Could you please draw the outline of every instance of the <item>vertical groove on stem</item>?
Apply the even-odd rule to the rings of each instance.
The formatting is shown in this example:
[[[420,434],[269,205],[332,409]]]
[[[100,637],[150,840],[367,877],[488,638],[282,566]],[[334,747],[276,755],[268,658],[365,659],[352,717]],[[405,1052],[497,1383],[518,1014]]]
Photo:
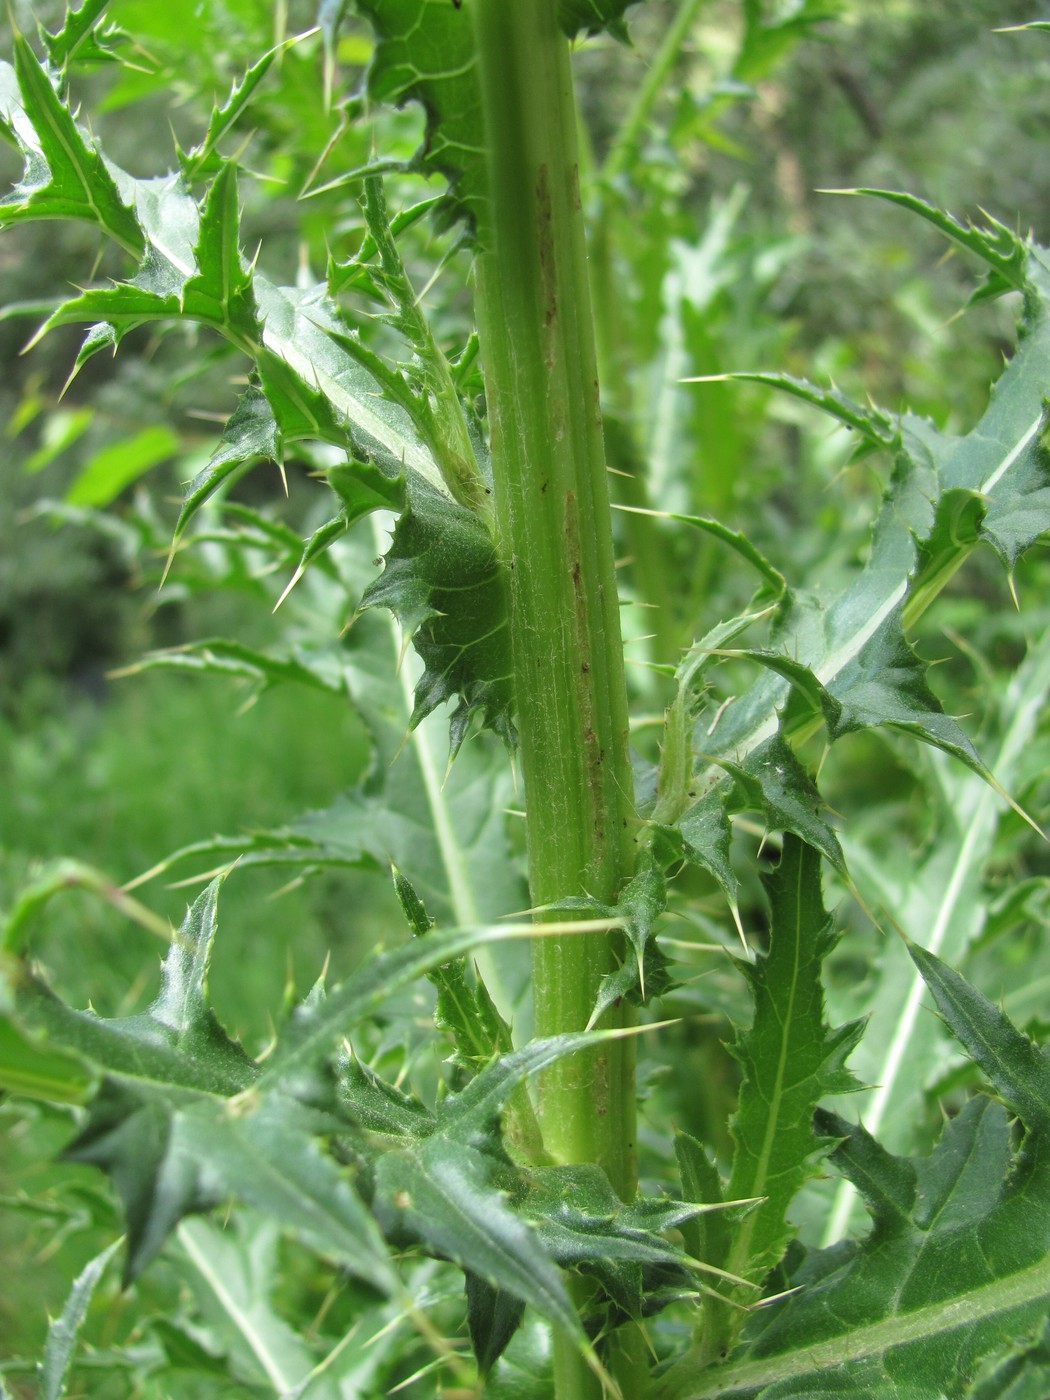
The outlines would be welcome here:
[[[531,898],[536,906],[583,894],[610,902],[634,867],[633,790],[627,743],[628,717],[589,285],[578,186],[576,130],[568,42],[558,28],[556,0],[473,0],[491,194],[475,272],[492,446],[497,529],[508,578],[521,763],[525,788]],[[634,1063],[633,1037],[559,1062],[543,1075],[539,1088],[539,1115],[546,1148],[559,1161],[599,1163],[623,1199],[636,1193]],[[601,980],[617,964],[616,940],[599,934],[536,940],[532,967],[536,1034],[573,1032],[587,1025]],[[575,1373],[570,1349],[555,1350],[557,1397],[591,1396],[593,1377]],[[630,1011],[622,1005],[601,1024],[626,1024]]]
[[[509,580],[521,759],[526,792],[531,895],[537,905],[585,892],[602,901],[614,898],[633,861],[632,786],[627,747],[627,708],[588,282],[577,186],[575,130],[567,42],[557,28],[555,0],[481,0],[476,9],[491,177],[490,226],[482,230],[476,276],[491,429],[498,531]],[[628,1123],[609,1121],[621,1088],[611,1081],[612,1050],[597,1056],[578,1056],[549,1072],[542,1088],[548,1149],[566,1161],[602,1161],[619,1191],[633,1192]],[[538,1034],[581,1029],[588,1021],[600,977],[612,967],[613,950],[604,934],[537,941],[534,991]]]

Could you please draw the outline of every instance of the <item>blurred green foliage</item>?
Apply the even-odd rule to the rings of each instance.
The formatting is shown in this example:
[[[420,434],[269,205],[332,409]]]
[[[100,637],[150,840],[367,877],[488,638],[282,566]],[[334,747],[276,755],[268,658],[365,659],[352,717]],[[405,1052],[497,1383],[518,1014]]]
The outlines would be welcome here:
[[[753,385],[677,386],[685,376],[773,366],[835,380],[854,397],[928,414],[953,432],[971,427],[1011,338],[1016,309],[1009,299],[957,314],[972,288],[972,270],[931,233],[887,206],[817,191],[864,185],[909,189],[964,216],[985,205],[1006,223],[1050,229],[1050,169],[1045,161],[1050,42],[990,32],[1038,16],[1038,4],[899,0],[874,7],[850,0],[824,26],[746,77],[727,71],[739,10],[730,0],[708,2],[629,163],[599,182],[618,124],[676,7],[652,0],[633,18],[634,52],[606,38],[582,44],[577,58],[593,179],[584,196],[594,218],[610,457],[647,460],[660,504],[714,514],[802,573],[819,563],[829,574],[851,570],[883,483],[812,410]],[[367,765],[369,743],[355,714],[331,696],[280,688],[246,710],[221,681],[155,674],[106,679],[148,649],[226,633],[263,647],[283,635],[272,586],[215,531],[156,591],[183,486],[204,463],[241,387],[242,366],[201,336],[139,330],[113,361],[97,356],[59,399],[77,348],[75,333],[57,331],[23,359],[18,353],[61,283],[95,258],[93,235],[52,225],[7,232],[0,242],[0,304],[26,308],[0,321],[0,414],[5,422],[0,538],[0,907],[44,858],[70,853],[127,881],[200,835],[269,828],[351,786]],[[362,22],[287,43],[315,22],[312,0],[112,1],[107,15],[132,36],[129,67],[100,64],[75,79],[109,155],[139,176],[173,166],[172,130],[184,151],[200,140],[213,105],[270,45],[283,46],[265,87],[223,149],[244,148],[244,244],[264,241],[266,268],[288,282],[322,276],[328,256],[346,257],[364,233],[354,185],[340,179],[372,156],[369,121],[345,122],[372,42]],[[330,951],[346,964],[400,925],[385,876],[339,870],[275,897],[281,875],[231,878],[212,986],[228,1025],[260,1049],[292,979],[304,990]],[[107,1236],[105,1193],[86,1169],[40,1165],[69,1133],[65,1114],[1,1107],[14,1149],[0,1176],[0,1193],[46,1196],[57,1215],[6,1226],[0,1258],[35,1281],[17,1300],[0,1296],[0,1333],[14,1352],[33,1355],[71,1275]],[[1028,605],[1021,623],[997,565],[976,554],[919,635],[949,711],[968,714],[991,742],[1002,729],[1001,680],[1048,618],[1046,557],[1024,560],[1014,585]],[[648,1065],[646,1115],[681,1125],[720,1152],[736,1083],[719,1045],[742,987],[709,966],[669,1000],[667,1015],[686,1014],[671,1068]],[[996,918],[972,951],[975,980],[1033,1029],[1046,1020],[1042,989],[1024,970],[1045,955],[1047,857],[1012,817],[999,827],[986,878],[1000,892]],[[61,992],[108,1012],[140,1010],[152,994],[156,961],[143,934],[80,894],[51,905],[34,932],[34,947]],[[936,843],[948,815],[928,798],[941,773],[880,733],[843,744],[827,761],[826,795],[866,793],[854,834],[895,825],[920,853]],[[450,350],[467,341],[466,259],[453,234],[420,223],[404,241],[405,259]],[[658,577],[682,594],[680,617],[721,616],[748,595],[715,546],[668,534]],[[153,433],[154,468],[120,493],[107,526],[85,508],[85,476],[108,448]],[[882,937],[849,905],[859,935],[828,964],[844,1015],[879,965]],[[289,1249],[281,1306],[300,1317],[322,1308],[333,1279]],[[307,459],[293,463],[279,521],[301,537],[321,523]],[[708,885],[694,875],[681,884],[680,911],[697,937],[723,916]],[[1022,804],[1046,809],[1046,735],[1041,733],[1011,791]],[[384,119],[383,150],[408,157],[420,140],[421,116],[412,109]],[[625,526],[625,593],[645,597],[653,581]],[[750,862],[741,863],[746,923],[762,927],[766,901]],[[645,642],[651,622],[639,608],[624,623],[641,662],[672,660]],[[227,499],[252,509],[273,499],[272,482],[245,476]],[[133,1332],[114,1293],[100,1332],[116,1350]],[[638,667],[634,690],[657,717],[666,698],[660,678]],[[145,1286],[144,1305],[161,1311],[181,1285],[161,1271]],[[185,894],[151,887],[151,905],[177,922]],[[959,1094],[966,1071],[940,1064],[934,1089]],[[418,183],[391,176],[390,207],[419,198]],[[425,1348],[405,1340],[398,1376],[426,1360]],[[78,1231],[74,1204],[89,1196],[93,1230]],[[43,24],[57,26],[61,6],[33,6]],[[638,729],[638,748],[653,754],[657,729]],[[348,1320],[353,1300],[344,1292],[332,1306]],[[15,19],[31,29],[29,6],[15,4]],[[193,735],[192,758],[171,737]]]

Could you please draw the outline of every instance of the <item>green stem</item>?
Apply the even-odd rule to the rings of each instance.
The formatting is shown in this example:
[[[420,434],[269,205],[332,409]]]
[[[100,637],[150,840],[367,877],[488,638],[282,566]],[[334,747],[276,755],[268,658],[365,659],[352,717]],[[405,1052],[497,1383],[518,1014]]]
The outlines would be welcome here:
[[[690,30],[706,0],[681,0],[677,13],[671,23],[624,120],[611,145],[602,166],[602,175],[607,181],[616,178],[636,156],[641,139],[650,121],[653,108],[668,82],[672,70]]]
[[[474,8],[491,193],[476,266],[477,307],[485,369],[499,542],[507,570],[532,901],[540,906],[583,893],[605,902],[613,901],[634,863],[633,786],[627,747],[628,719],[590,297],[578,187],[576,132],[568,44],[557,25],[557,0],[477,0]],[[546,1148],[557,1161],[601,1164],[621,1198],[630,1201],[636,1190],[633,1043],[630,1039],[561,1061],[544,1074],[539,1085],[539,1115]],[[589,1020],[601,979],[618,963],[615,942],[604,934],[536,939],[533,968],[535,1030],[541,1036],[580,1030]],[[583,1400],[599,1393],[574,1345],[556,1338],[555,1375],[557,1400]],[[644,1394],[644,1368],[632,1361],[616,1368],[625,1394]],[[625,1005],[601,1024],[627,1023]]]
[[[339,343],[369,368],[392,397],[406,409],[431,448],[445,484],[455,500],[487,521],[491,515],[489,492],[479,469],[449,364],[434,339],[430,323],[421,310],[402,261],[389,221],[381,177],[371,176],[364,179],[364,205],[369,231],[379,253],[384,284],[396,308],[394,323],[416,351],[424,378],[423,394],[414,394],[396,370],[383,369],[378,357],[351,339],[339,338]]]

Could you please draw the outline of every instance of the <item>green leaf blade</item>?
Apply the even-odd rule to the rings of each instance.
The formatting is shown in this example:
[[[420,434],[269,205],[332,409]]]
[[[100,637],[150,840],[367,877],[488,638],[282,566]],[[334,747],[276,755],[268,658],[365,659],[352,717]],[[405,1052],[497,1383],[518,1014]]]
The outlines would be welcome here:
[[[66,1392],[66,1381],[72,1360],[75,1343],[97,1285],[109,1261],[119,1246],[118,1240],[90,1260],[77,1277],[60,1314],[48,1328],[41,1371],[41,1400],[60,1400]]]
[[[823,906],[820,885],[820,855],[795,837],[786,836],[780,865],[770,881],[771,922],[769,954],[756,965],[741,964],[756,1003],[752,1027],[731,1047],[743,1070],[739,1107],[731,1126],[735,1145],[733,1168],[725,1199],[766,1198],[737,1228],[726,1259],[718,1262],[735,1274],[757,1280],[777,1262],[793,1232],[787,1219],[788,1208],[803,1183],[815,1173],[824,1145],[814,1136],[811,1124],[814,1106],[824,1094],[845,1092],[857,1087],[844,1062],[862,1033],[860,1023],[846,1024],[833,1031],[825,1022],[820,966],[835,940],[832,924]]]
[[[22,35],[16,33],[14,41],[15,68],[25,112],[35,131],[39,154],[47,168],[47,179],[42,170],[34,169],[33,148],[26,148],[27,170],[22,182],[11,195],[0,202],[0,223],[29,219],[67,217],[92,223],[137,258],[144,252],[145,240],[138,219],[121,195],[115,181],[101,155],[85,142],[68,110],[60,100],[47,75]]]

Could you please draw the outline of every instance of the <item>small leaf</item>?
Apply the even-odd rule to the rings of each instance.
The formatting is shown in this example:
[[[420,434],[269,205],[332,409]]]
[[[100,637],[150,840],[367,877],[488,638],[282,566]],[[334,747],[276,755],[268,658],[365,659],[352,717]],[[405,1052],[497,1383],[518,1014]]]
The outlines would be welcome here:
[[[452,755],[457,754],[475,713],[508,744],[513,744],[510,645],[503,574],[490,533],[472,512],[433,492],[420,489],[410,495],[408,508],[399,518],[382,575],[364,592],[362,607],[384,606],[394,612],[425,665],[424,674],[416,685],[415,704],[410,723],[414,726],[446,700],[459,699],[450,721]]]
[[[86,1315],[93,1294],[104,1269],[121,1244],[118,1239],[87,1263],[76,1279],[60,1315],[49,1325],[41,1370],[41,1400],[60,1400],[66,1393],[66,1381],[77,1337]]]
[[[510,1030],[487,995],[479,1002],[478,990],[468,984],[465,958],[458,958],[442,964],[428,973],[428,979],[437,990],[434,1020],[436,1028],[451,1035],[455,1048],[452,1062],[475,1069],[484,1066],[498,1053],[510,1051],[512,1047]],[[410,881],[394,866],[393,875],[396,895],[414,937],[426,937],[434,925]]]
[[[57,67],[65,67],[72,59],[96,61],[115,58],[109,46],[116,39],[126,39],[124,32],[114,26],[108,26],[100,40],[97,26],[110,0],[82,0],[80,6],[67,8],[63,27],[54,34],[41,29],[41,37],[47,50],[49,61]]]
[[[188,183],[202,174],[215,173],[222,163],[217,151],[218,144],[226,133],[232,129],[249,105],[257,89],[271,67],[279,50],[273,48],[247,70],[240,80],[233,83],[230,94],[225,103],[213,109],[204,139],[187,152],[177,149],[182,172]]]
[[[686,1133],[676,1132],[675,1137],[675,1152],[681,1180],[683,1200],[713,1206],[724,1204],[724,1194],[718,1170],[711,1162],[701,1143]],[[694,1220],[684,1222],[679,1226],[687,1249],[695,1259],[710,1261],[727,1257],[731,1237],[730,1232],[731,1218],[725,1211],[716,1209],[699,1214]]]
[[[991,269],[982,288],[971,298],[971,302],[1001,295],[1008,290],[1023,290],[1027,279],[1028,246],[1020,236],[996,219],[986,214],[987,223],[983,226],[968,222],[964,224],[950,214],[911,194],[872,188],[859,188],[845,193],[874,197],[901,206],[931,223],[954,242],[980,257]]]
[[[782,372],[738,371],[728,374],[695,377],[682,382],[689,383],[721,382],[725,380],[756,383],[783,391],[824,411],[850,429],[858,432],[870,448],[893,448],[900,442],[900,428],[891,415],[875,406],[861,407],[836,388],[823,389],[807,380]]]
[[[237,167],[231,162],[224,162],[213,180],[201,212],[198,241],[194,249],[197,270],[182,287],[182,314],[221,329],[248,349],[255,347],[261,331],[254,294],[252,273],[242,264],[239,243],[240,210],[238,200]]]
[[[824,855],[837,870],[846,875],[845,861],[837,836],[821,814],[823,803],[816,787],[783,737],[779,733],[749,754],[742,765],[720,760],[721,764],[736,781],[738,800],[743,809],[757,810],[763,814],[769,829],[790,832]],[[688,830],[690,813],[685,819]]]
[[[205,467],[192,481],[186,491],[174,535],[176,541],[181,537],[190,521],[221,484],[242,466],[261,460],[281,461],[281,453],[278,426],[268,399],[258,386],[252,385],[241,397],[234,412],[226,423],[220,444]]]
[[[1003,1013],[948,965],[917,944],[909,942],[908,950],[949,1027],[1000,1094],[1030,1129],[1045,1132],[1050,1128],[1050,1056],[1017,1030]]]
[[[600,1282],[603,1291],[621,1315],[639,1320],[652,1304],[655,1285],[689,1287],[693,1283],[680,1249],[661,1238],[661,1232],[677,1228],[703,1208],[669,1200],[638,1200],[626,1206],[618,1200],[603,1172],[592,1165],[539,1168],[533,1175],[522,1209],[533,1222],[540,1240],[558,1262]]]

